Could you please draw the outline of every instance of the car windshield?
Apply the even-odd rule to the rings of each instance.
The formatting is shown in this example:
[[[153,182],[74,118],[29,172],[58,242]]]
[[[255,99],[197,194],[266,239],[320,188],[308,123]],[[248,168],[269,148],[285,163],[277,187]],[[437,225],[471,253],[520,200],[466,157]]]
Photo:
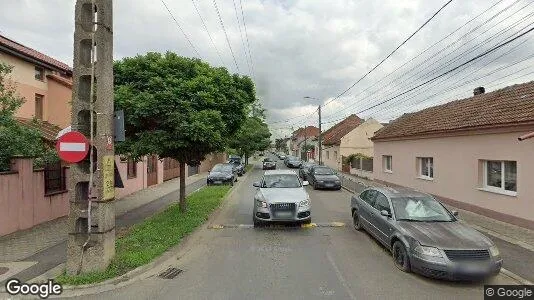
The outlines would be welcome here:
[[[234,164],[238,164],[242,161],[241,160],[240,158],[231,158],[230,157],[229,162]]]
[[[212,170],[212,172],[232,172],[232,167],[227,165],[215,165]]]
[[[263,181],[262,188],[296,188],[301,187],[301,183],[296,175],[288,174],[277,174],[275,175],[265,175]]]
[[[271,162],[273,161],[269,158],[265,158],[264,161],[265,162]]]
[[[319,175],[332,175],[335,173],[329,168],[317,168],[314,170],[314,174]]]
[[[450,222],[455,220],[440,203],[431,197],[395,197],[391,198],[396,219],[400,221],[411,221],[434,222]]]

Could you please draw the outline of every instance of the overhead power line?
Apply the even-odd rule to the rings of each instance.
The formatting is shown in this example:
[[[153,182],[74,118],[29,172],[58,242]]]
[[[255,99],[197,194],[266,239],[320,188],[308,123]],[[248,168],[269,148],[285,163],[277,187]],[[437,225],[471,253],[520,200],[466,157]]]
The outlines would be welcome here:
[[[357,84],[371,73],[390,57],[416,34],[424,27],[437,15],[447,6],[454,0],[449,0],[439,9],[427,20],[414,32],[406,39],[381,61],[363,76],[354,83],[349,87],[335,97],[325,103],[323,106],[325,106],[342,96],[350,90]]]
[[[219,50],[214,42],[214,41],[202,16],[196,4],[196,2],[195,0],[191,0],[198,15],[201,21],[205,31],[206,31],[209,37],[210,41],[216,52],[222,65],[224,66],[225,64],[223,59]]]
[[[432,70],[418,77],[425,78],[429,78],[443,67],[443,65],[456,61],[463,56],[470,53],[488,43],[492,40],[503,34],[507,31],[511,29],[516,25],[526,20],[525,18],[533,14],[526,15],[518,21],[501,30],[495,34],[478,43],[474,46],[464,51],[450,59],[445,63],[443,63],[444,59],[471,42],[476,40],[483,33],[485,33],[492,29],[497,25],[508,19],[510,17],[507,17],[493,25],[490,29],[488,29],[458,46],[454,50],[443,56],[437,56],[442,52],[463,39],[492,20],[502,13],[518,3],[521,0],[517,0],[492,16],[481,24],[480,24],[445,47],[440,49],[438,52],[431,55],[431,64],[428,60],[415,66],[398,77],[371,93],[356,101],[352,104],[341,109],[333,113],[334,114],[345,111],[362,103],[364,100],[374,96],[381,91],[390,85],[398,81],[404,76],[421,67],[421,69],[395,85],[401,86],[413,78],[437,63],[440,62],[441,64]],[[532,3],[532,2],[511,13],[514,15],[521,10],[522,10]],[[395,94],[394,90],[387,95]]]
[[[393,97],[387,99],[371,106],[358,112],[358,114],[364,112],[381,105],[399,97],[422,86],[423,86],[436,80],[478,59],[485,56],[510,43],[533,31],[534,27],[533,27],[513,38],[494,47],[484,52],[453,68],[420,84],[405,91]],[[528,25],[532,25],[532,23]]]
[[[222,28],[225,35],[226,39],[228,45],[236,67],[238,73],[239,71],[240,73],[239,65],[238,67],[237,61],[230,43],[227,32],[225,28],[224,23],[221,16],[219,9],[217,5],[216,0],[213,0],[213,4],[215,8],[217,14]]]
[[[240,37],[244,53],[246,62],[249,70],[249,74],[252,78],[252,72],[250,64],[248,58],[247,50],[245,44],[243,36],[243,32],[241,28],[241,25],[239,20],[239,16],[235,0],[232,0],[235,13],[236,19],[240,34]]]
[[[247,43],[249,58],[253,76],[255,81],[255,72],[251,49],[249,40],[247,26],[246,24],[244,12],[242,4],[242,0],[239,0],[241,13],[242,17],[242,20],[245,32],[245,35]]]
[[[160,0],[172,18],[179,29],[186,39],[190,46],[196,54],[198,58],[202,59],[202,58],[198,51],[191,41],[187,34],[185,32],[182,27],[172,13],[164,1],[165,0]]]

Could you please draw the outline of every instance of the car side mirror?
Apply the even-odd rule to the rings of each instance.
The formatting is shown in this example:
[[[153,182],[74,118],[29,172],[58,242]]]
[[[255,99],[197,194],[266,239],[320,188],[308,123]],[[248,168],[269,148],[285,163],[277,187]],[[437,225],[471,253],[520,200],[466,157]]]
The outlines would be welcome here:
[[[456,217],[459,215],[458,211],[451,211],[452,215]]]
[[[260,187],[260,182],[254,182],[253,185],[255,187]]]
[[[391,213],[386,210],[382,210],[380,213],[382,214],[380,215],[387,217],[391,217]]]
[[[309,184],[309,182],[307,181],[303,181],[302,185],[304,186],[308,186]]]

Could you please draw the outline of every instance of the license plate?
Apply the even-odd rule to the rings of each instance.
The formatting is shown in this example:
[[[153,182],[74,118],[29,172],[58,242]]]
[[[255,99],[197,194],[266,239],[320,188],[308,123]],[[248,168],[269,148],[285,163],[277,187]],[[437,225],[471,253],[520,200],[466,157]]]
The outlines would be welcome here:
[[[222,184],[222,181],[214,181],[214,184]]]
[[[326,184],[326,187],[333,187],[334,185],[330,183]]]
[[[284,212],[277,212],[276,215],[278,217],[290,217],[292,216],[292,212],[288,212],[282,211]]]
[[[486,266],[475,264],[465,264],[460,266],[460,270],[463,272],[465,272],[474,273],[474,274],[486,272]]]

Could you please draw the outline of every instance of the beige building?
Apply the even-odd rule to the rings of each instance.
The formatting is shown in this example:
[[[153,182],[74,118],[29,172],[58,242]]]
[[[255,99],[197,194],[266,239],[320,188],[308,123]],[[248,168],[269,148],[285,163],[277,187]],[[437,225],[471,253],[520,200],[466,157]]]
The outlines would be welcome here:
[[[358,126],[341,138],[340,142],[339,151],[340,155],[346,158],[352,155],[361,154],[370,158],[368,159],[361,157],[352,160],[350,167],[350,173],[363,177],[373,179],[373,143],[371,139],[377,131],[384,126],[376,120],[371,118]]]
[[[351,131],[360,125],[364,121],[354,114],[348,117],[330,128],[322,134],[322,158],[323,164],[335,170],[342,171],[342,156],[340,147],[341,143],[341,139]]]
[[[373,138],[374,144],[374,175],[376,180],[386,183],[412,187],[435,195],[445,203],[491,217],[499,220],[534,229],[534,186],[532,182],[534,175],[534,139],[519,141],[519,137],[534,130],[534,82],[529,82],[484,94],[483,88],[475,89],[480,93],[470,98],[455,101],[402,116],[377,132]]]

